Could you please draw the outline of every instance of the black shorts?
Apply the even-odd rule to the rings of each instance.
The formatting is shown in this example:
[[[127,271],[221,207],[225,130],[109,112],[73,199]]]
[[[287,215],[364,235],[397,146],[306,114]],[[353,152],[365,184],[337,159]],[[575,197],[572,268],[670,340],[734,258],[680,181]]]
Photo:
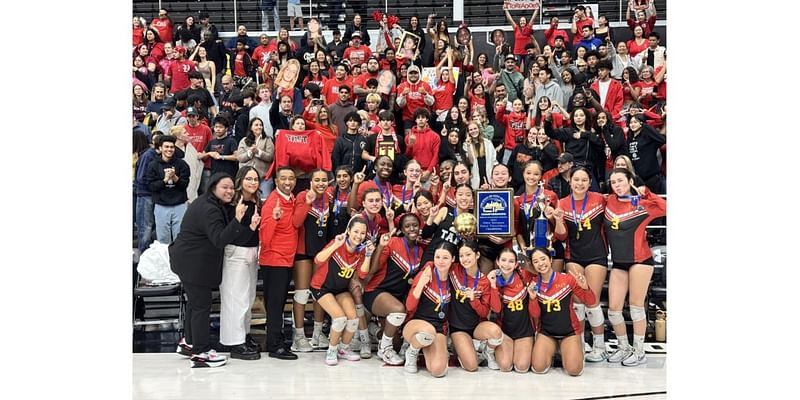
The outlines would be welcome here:
[[[472,338],[475,328],[476,327],[470,328],[459,328],[451,325],[449,328],[449,332],[452,336],[453,333],[460,332],[464,332],[471,336]]]
[[[341,293],[347,292],[349,289],[335,290],[331,290],[323,286],[320,290],[312,287],[309,290],[313,299],[317,301],[325,295],[329,293],[335,296]]]
[[[626,271],[629,271],[630,267],[637,264],[641,264],[645,265],[654,266],[654,259],[651,257],[641,262],[612,262],[612,269],[618,269]]]
[[[392,293],[382,289],[376,289],[369,292],[365,292],[362,296],[362,301],[367,310],[372,314],[375,315],[375,313],[373,310],[373,306],[376,299],[381,293],[388,293],[394,297],[405,306],[405,296],[398,296]]]
[[[551,244],[555,251],[555,256],[554,254],[553,259],[563,260],[565,257],[565,248],[563,242],[559,241],[555,241]]]
[[[607,268],[608,266],[608,261],[607,256],[603,258],[599,258],[590,260],[582,260],[568,259],[564,261],[567,263],[574,263],[578,264],[585,269],[589,264],[595,264],[603,266]]]
[[[532,323],[528,322],[529,323],[518,323],[508,326],[509,324],[504,323],[501,327],[502,331],[507,335],[514,340],[527,337],[532,337],[536,334]]]
[[[544,328],[538,333],[556,340],[561,340],[571,336],[574,336],[576,334],[573,332],[571,332],[564,334],[563,333],[555,334],[549,332],[545,329]]]
[[[418,318],[414,318],[411,320],[416,319],[430,323],[434,328],[436,333],[441,333],[439,334],[447,335],[447,333],[448,329],[446,328],[445,321],[443,320],[439,320],[433,321],[426,319]]]
[[[305,254],[296,253],[293,261],[295,262],[300,261],[309,260],[313,260],[313,257],[309,256]]]

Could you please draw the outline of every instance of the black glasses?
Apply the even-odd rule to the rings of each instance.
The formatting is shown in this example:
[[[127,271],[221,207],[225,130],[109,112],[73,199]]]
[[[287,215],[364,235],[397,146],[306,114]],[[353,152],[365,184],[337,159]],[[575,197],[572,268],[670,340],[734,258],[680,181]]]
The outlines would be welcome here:
[[[419,73],[415,71],[412,71],[408,72],[408,74],[419,74]]]

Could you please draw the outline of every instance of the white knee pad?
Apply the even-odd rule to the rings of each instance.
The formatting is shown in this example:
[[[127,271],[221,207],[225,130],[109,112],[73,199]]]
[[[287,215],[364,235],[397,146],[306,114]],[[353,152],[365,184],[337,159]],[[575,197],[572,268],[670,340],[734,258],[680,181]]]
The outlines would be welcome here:
[[[359,318],[363,317],[365,313],[365,308],[363,304],[358,304],[356,306],[355,305],[357,317]]]
[[[601,307],[598,304],[596,307],[592,307],[586,308],[587,319],[592,327],[597,327],[603,325],[604,319]]]
[[[346,328],[347,332],[354,332],[357,330],[358,326],[358,319],[353,319],[351,320],[347,320],[346,323]]]
[[[502,335],[498,338],[489,338],[487,341],[488,344],[492,346],[498,346],[503,343],[504,335]]]
[[[415,334],[415,336],[416,340],[424,347],[432,344],[434,340],[434,336],[429,334],[425,332],[419,332]]]
[[[609,310],[608,312],[608,316],[610,323],[614,326],[622,324],[624,324],[624,319],[622,315],[622,311],[617,311]]]
[[[342,332],[345,328],[346,322],[346,317],[340,317],[332,319],[331,326],[331,330],[338,332]]]
[[[585,320],[586,313],[585,310],[585,304],[576,303],[574,304],[573,305],[573,309],[576,314],[577,318],[581,322]]]
[[[645,320],[646,316],[646,313],[643,307],[631,305],[630,304],[629,308],[632,321],[637,322],[635,321],[640,321]]]
[[[389,313],[386,317],[386,322],[393,326],[400,326],[404,321],[407,315],[406,313]]]
[[[296,289],[293,298],[294,301],[299,304],[305,305],[308,301],[310,293],[310,289]]]

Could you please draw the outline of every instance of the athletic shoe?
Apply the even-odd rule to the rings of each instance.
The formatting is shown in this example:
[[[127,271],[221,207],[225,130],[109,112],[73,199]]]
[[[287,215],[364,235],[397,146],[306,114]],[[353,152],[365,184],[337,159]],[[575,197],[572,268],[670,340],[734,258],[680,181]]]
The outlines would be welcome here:
[[[371,358],[372,356],[371,349],[371,345],[370,343],[362,342],[360,348],[360,358],[367,359]]]
[[[419,350],[414,351],[408,350],[410,351],[406,351],[405,355],[404,370],[410,373],[417,373],[418,371],[417,361],[418,359]]]
[[[371,321],[369,321],[368,326],[368,332],[370,337],[372,341],[379,342],[380,338],[377,335],[380,328],[379,327],[375,322]]]
[[[218,355],[215,350],[209,350],[208,352],[204,352],[199,354],[193,354],[190,359],[193,368],[208,367],[218,367],[226,364],[227,360],[226,356]]]
[[[407,341],[403,341],[399,352],[398,353],[401,357],[405,357],[405,354],[408,348],[409,348],[409,344]]]
[[[361,346],[361,342],[359,338],[357,332],[353,337],[350,344],[350,349],[353,351],[359,351],[360,353]]]
[[[608,358],[608,354],[604,348],[598,347],[594,347],[591,352],[587,353],[585,357],[585,361],[590,362],[600,362]]]
[[[496,362],[494,349],[491,349],[487,347],[483,353],[487,361],[487,367],[490,369],[495,370],[499,370],[499,366]]]
[[[236,346],[229,346],[230,357],[233,358],[245,360],[257,360],[261,358],[260,353],[256,349],[251,347],[247,343],[243,343]]]
[[[355,353],[347,346],[343,346],[338,348],[338,357],[341,358],[345,359],[349,361],[359,361],[361,358],[361,356]]]
[[[261,352],[263,351],[262,346],[258,342],[252,335],[248,334],[247,333],[245,340],[246,345],[257,352]]]
[[[391,365],[400,365],[404,363],[404,359],[397,354],[391,346],[384,349],[378,349],[377,353],[378,357],[382,359],[386,364]]]
[[[189,358],[192,356],[191,349],[192,351],[192,345],[187,344],[185,338],[186,337],[181,337],[176,349],[176,354],[177,354],[181,356]]]
[[[333,347],[329,347],[326,352],[325,363],[330,366],[333,366],[338,364],[338,356],[337,349]]]
[[[645,352],[643,351],[633,350],[629,356],[622,361],[622,365],[627,366],[633,366],[642,365],[647,363]]]
[[[299,357],[294,353],[282,347],[274,351],[268,352],[268,357],[273,358],[284,360],[295,360]]]
[[[296,352],[309,352],[314,351],[308,340],[305,336],[300,336],[295,338],[290,348],[291,351]]]
[[[315,349],[324,349],[329,347],[329,340],[327,336],[323,333],[321,332],[316,336],[311,338],[310,341],[310,345]]]
[[[625,348],[627,349],[618,348],[618,349],[609,356],[608,355],[607,361],[613,363],[617,363],[621,362],[629,356],[632,352],[632,348]]]

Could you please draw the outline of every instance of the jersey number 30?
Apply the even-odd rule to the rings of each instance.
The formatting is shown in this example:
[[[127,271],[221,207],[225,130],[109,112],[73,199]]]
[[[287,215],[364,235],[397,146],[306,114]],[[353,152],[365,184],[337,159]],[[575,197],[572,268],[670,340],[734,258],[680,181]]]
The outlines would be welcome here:
[[[342,269],[338,274],[338,276],[345,279],[349,279],[353,276],[355,269]]]

